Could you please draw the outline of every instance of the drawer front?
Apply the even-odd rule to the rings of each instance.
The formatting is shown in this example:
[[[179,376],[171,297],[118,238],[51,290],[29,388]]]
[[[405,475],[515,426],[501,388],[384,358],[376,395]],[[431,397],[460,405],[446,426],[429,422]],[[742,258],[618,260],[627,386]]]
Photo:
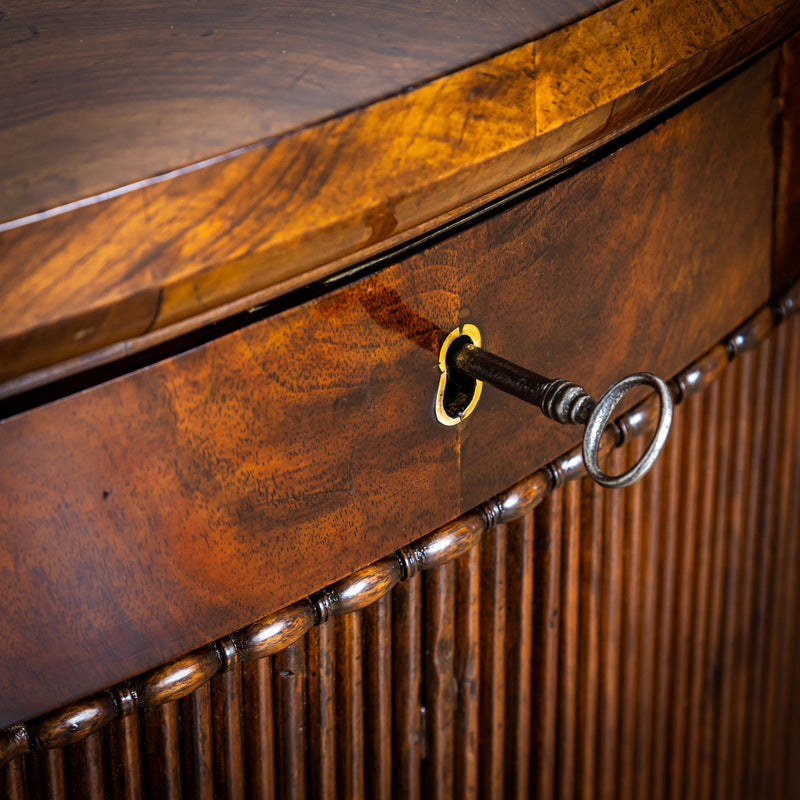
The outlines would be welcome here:
[[[445,334],[465,321],[479,325],[487,348],[543,373],[576,380],[595,395],[624,373],[647,368],[668,378],[768,298],[773,180],[770,120],[774,58],[768,57],[653,130],[563,181],[370,277],[132,374],[0,423],[0,584],[4,598],[0,628],[7,652],[0,669],[0,727],[155,665],[339,578],[445,522],[533,470],[577,441],[580,432],[558,426],[519,402],[487,388],[474,414],[460,426],[445,429],[434,417],[438,349]]]
[[[800,428],[796,411],[800,392],[800,313],[773,331],[746,337],[754,349],[705,376],[675,409],[674,432],[658,465],[638,485],[610,494],[588,480],[573,479],[547,494],[545,477],[524,480],[523,504],[505,503],[504,523],[489,529],[478,514],[468,515],[405,548],[418,568],[398,582],[397,562],[388,558],[326,589],[328,619],[312,615],[321,598],[291,606],[219,643],[218,650],[241,658],[222,659],[205,647],[134,681],[136,697],[121,720],[109,696],[97,695],[26,726],[43,747],[2,765],[16,742],[0,729],[0,783],[12,798],[39,798],[36,788],[70,780],[71,797],[161,797],[167,784],[181,797],[432,798],[688,798],[795,798],[800,797],[800,763],[789,746],[800,738],[799,526]],[[614,467],[641,453],[643,440],[635,437],[613,453]]]

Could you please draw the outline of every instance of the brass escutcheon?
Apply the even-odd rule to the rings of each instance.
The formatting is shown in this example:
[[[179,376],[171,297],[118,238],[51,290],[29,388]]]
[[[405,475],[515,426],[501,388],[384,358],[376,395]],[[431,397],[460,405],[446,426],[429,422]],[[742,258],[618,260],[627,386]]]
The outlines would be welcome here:
[[[458,397],[453,401],[448,395],[452,384],[448,384],[448,376],[446,358],[449,347],[457,340],[463,337],[468,339],[478,348],[481,344],[481,335],[479,329],[474,324],[466,324],[453,330],[445,339],[440,350],[439,359],[440,376],[435,405],[435,414],[438,421],[442,424],[448,426],[454,426],[459,424],[473,412],[480,398],[483,386],[483,381],[474,379],[474,385],[471,389],[471,397],[463,391],[458,392]]]

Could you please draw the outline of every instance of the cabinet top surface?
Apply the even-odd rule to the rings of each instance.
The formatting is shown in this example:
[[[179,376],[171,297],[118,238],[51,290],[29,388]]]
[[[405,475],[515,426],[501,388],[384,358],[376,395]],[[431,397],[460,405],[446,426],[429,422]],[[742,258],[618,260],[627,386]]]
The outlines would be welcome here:
[[[794,0],[755,0],[734,6],[717,0],[568,0],[489,0],[395,3],[366,0],[341,4],[279,2],[68,2],[11,0],[0,14],[0,361],[0,399],[148,348],[391,249],[521,185],[529,184],[623,133],[778,42],[800,24],[800,4]]]
[[[397,3],[380,0],[353,0],[342,4],[315,0],[303,3],[301,14],[295,2],[169,0],[165,2],[29,0],[4,5],[0,18],[0,142],[5,162],[0,179],[0,222],[6,222],[197,163],[301,128],[455,70],[542,35],[609,4],[609,0],[486,0]]]

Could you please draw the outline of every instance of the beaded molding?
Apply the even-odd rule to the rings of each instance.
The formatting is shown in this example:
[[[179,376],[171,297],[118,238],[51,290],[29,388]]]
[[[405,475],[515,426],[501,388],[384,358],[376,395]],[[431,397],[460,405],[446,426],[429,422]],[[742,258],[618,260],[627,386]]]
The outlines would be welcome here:
[[[0,730],[0,766],[32,750],[58,748],[78,742],[114,721],[144,708],[153,707],[185,697],[237,663],[257,660],[281,651],[330,618],[363,609],[387,594],[398,583],[409,579],[419,571],[433,569],[451,561],[472,549],[493,526],[519,518],[543,501],[546,496],[567,482],[587,475],[579,445],[516,484],[435,531],[340,580],[229,635],[130,680],[26,722],[22,722]],[[719,380],[730,362],[755,348],[781,323],[800,310],[800,281],[766,305],[733,332],[668,382],[676,405]],[[631,438],[653,431],[658,417],[659,405],[657,395],[652,395],[614,421],[604,432],[600,451],[605,455]]]

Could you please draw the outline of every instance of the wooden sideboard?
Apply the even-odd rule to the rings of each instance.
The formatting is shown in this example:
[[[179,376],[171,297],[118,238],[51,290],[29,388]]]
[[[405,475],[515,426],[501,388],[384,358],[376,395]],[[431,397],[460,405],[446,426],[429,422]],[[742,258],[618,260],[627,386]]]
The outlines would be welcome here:
[[[38,0],[0,16],[0,146],[0,617],[0,794],[27,797],[793,797],[800,793],[800,586],[800,174],[800,3],[760,0],[741,8],[713,2],[477,2],[467,12],[455,5],[329,4],[191,3],[60,3]],[[595,397],[623,374],[647,369],[668,380],[677,410],[665,452],[644,480],[625,490],[603,490],[586,477],[576,426],[559,426],[519,400],[486,386],[471,416],[446,427],[434,415],[442,342],[466,323],[479,328],[484,346],[539,373],[577,380]],[[642,454],[658,417],[657,399],[632,396],[602,440],[608,470],[618,473]]]

